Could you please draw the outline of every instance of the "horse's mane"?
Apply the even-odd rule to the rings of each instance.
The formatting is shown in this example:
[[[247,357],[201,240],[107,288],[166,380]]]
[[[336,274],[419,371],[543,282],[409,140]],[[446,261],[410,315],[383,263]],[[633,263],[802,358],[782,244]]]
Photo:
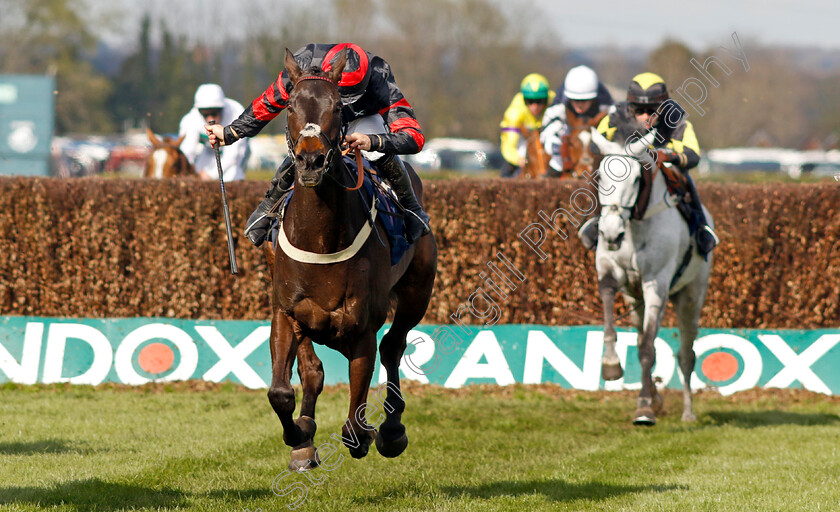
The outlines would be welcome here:
[[[313,66],[301,72],[301,78],[312,76],[326,77],[327,73],[319,66]]]
[[[612,141],[623,144],[635,134],[637,137],[645,132],[640,130],[640,126],[636,121],[629,108],[624,109],[617,109],[615,118],[616,122],[616,131]]]

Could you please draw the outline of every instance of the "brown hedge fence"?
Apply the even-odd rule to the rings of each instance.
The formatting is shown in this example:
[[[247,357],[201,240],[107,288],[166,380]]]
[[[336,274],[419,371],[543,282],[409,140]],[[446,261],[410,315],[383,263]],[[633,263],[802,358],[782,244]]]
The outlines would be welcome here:
[[[241,235],[242,226],[265,190],[264,182],[244,182],[227,185],[241,274],[230,275],[218,183],[137,180],[1,178],[0,193],[0,315],[91,317],[157,316],[196,319],[268,319],[270,310],[267,269],[262,254]],[[573,235],[573,221],[561,216],[556,226],[571,235],[566,239],[547,227],[538,212],[549,215],[559,207],[567,208],[580,183],[553,181],[454,180],[426,182],[426,201],[439,247],[438,277],[425,323],[444,323],[475,293],[492,289],[486,282],[491,262],[509,277],[517,274],[503,265],[505,259],[518,273],[515,290],[502,286],[508,297],[495,295],[501,322],[558,325],[598,324],[602,313],[594,275],[594,254],[584,250]],[[714,269],[701,324],[706,327],[779,328],[837,327],[840,322],[840,187],[828,183],[817,185],[770,184],[764,185],[701,184],[700,192],[715,219],[722,242],[715,252]],[[542,256],[519,235],[537,221],[543,223]],[[530,238],[536,241],[541,229],[531,226]],[[665,322],[674,325],[671,312]]]

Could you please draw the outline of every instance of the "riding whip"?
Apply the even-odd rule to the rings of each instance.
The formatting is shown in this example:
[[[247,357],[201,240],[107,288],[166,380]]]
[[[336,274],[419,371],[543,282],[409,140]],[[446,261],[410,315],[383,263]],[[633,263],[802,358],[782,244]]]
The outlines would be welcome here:
[[[231,273],[235,275],[239,273],[236,261],[235,250],[233,242],[229,208],[226,200],[225,183],[224,185],[223,173],[220,156],[220,149],[218,141],[213,145],[221,189],[222,203],[225,221]],[[215,120],[210,120],[209,124],[214,124]]]

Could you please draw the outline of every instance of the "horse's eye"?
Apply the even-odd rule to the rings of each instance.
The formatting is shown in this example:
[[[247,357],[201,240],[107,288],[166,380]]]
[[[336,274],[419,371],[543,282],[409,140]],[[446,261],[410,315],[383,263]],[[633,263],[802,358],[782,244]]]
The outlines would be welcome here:
[[[295,112],[294,108],[290,105],[288,106],[287,107],[287,113],[290,114],[294,114]]]

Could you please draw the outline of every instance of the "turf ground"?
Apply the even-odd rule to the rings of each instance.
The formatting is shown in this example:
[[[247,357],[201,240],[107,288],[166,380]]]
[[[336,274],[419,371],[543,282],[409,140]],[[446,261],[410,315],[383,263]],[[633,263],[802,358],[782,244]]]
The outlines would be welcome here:
[[[653,428],[633,427],[630,421],[636,398],[633,392],[576,392],[552,386],[472,386],[458,391],[419,385],[406,386],[409,447],[398,459],[384,459],[373,448],[366,458],[354,461],[343,446],[330,460],[333,470],[315,469],[307,475],[294,474],[278,480],[288,462],[289,450],[280,439],[281,428],[262,391],[192,382],[139,388],[0,385],[0,510],[76,510],[281,511],[306,492],[296,511],[540,511],[544,510],[653,511],[840,511],[840,398],[793,390],[751,391],[724,398],[711,391],[695,395],[696,424],[681,423],[681,393],[666,391],[666,413]],[[318,404],[316,445],[339,433],[347,411],[347,387],[325,389]],[[274,481],[276,490],[297,489],[283,497],[271,491]]]

